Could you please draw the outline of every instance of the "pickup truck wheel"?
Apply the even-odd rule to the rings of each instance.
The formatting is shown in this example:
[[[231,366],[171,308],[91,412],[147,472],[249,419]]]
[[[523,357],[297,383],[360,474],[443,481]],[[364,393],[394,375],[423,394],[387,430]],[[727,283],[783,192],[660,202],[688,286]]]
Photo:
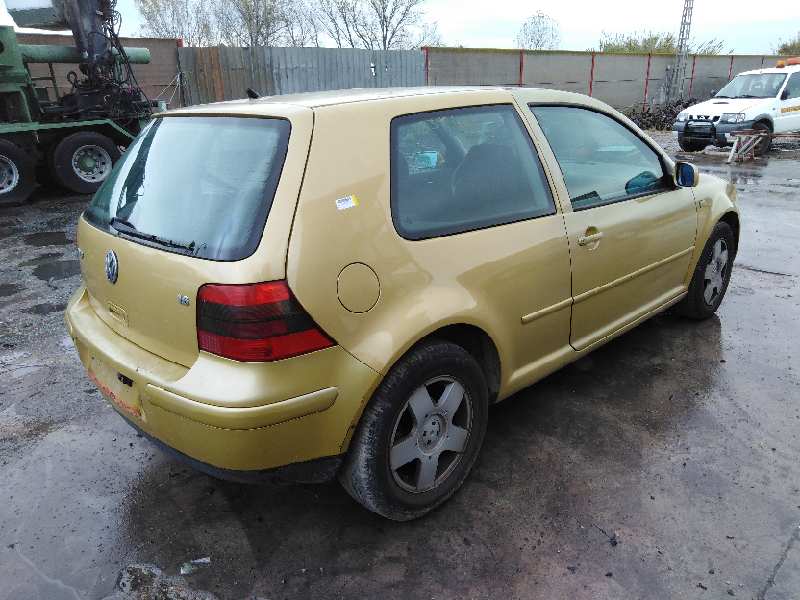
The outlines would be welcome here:
[[[28,153],[15,144],[7,140],[0,140],[0,204],[14,204],[26,201],[35,187],[35,161]]]
[[[351,496],[368,509],[392,520],[405,521],[420,517],[447,500],[462,484],[472,467],[482,444],[488,417],[487,385],[482,370],[474,358],[461,347],[450,342],[434,340],[418,346],[398,362],[388,374],[365,409],[339,477],[341,483]]]
[[[757,156],[761,156],[765,154],[770,150],[772,143],[771,137],[765,137],[754,147],[754,154]],[[766,122],[758,122],[753,125],[753,130],[755,131],[767,133],[772,133],[771,127]]]
[[[729,284],[735,253],[735,238],[731,228],[727,223],[721,222],[716,224],[705,246],[694,272],[687,295],[681,302],[676,305],[676,311],[681,315],[697,320],[709,318],[715,313],[721,303]]]
[[[111,139],[101,134],[90,131],[82,131],[70,135],[61,140],[55,147],[52,157],[52,166],[54,178],[63,187],[73,192],[81,194],[90,194],[95,192],[110,173],[114,164],[120,157],[119,149]]]
[[[681,149],[686,152],[694,152],[703,150],[708,144],[707,142],[700,140],[685,137],[684,135],[678,135],[678,142]]]

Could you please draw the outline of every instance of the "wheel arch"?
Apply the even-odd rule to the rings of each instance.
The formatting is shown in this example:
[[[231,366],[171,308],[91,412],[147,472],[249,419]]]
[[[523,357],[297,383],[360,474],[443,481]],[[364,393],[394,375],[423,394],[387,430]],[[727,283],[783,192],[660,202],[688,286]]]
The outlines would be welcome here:
[[[730,211],[725,213],[719,218],[718,222],[723,222],[729,225],[733,231],[736,246],[734,249],[734,256],[738,250],[740,233],[740,222],[738,214],[734,211]]]
[[[492,403],[496,401],[499,392],[501,377],[501,361],[495,342],[485,330],[475,325],[464,323],[456,323],[442,326],[427,334],[418,340],[396,360],[398,360],[419,345],[433,339],[442,339],[453,343],[461,347],[471,355],[479,363],[487,382],[489,402]]]
[[[769,127],[770,131],[774,132],[774,123],[771,117],[767,114],[763,114],[756,117],[753,121],[754,125],[758,123],[764,123]]]
[[[77,133],[89,132],[99,134],[109,138],[112,142],[118,146],[128,146],[134,138],[126,136],[109,124],[95,124],[97,125],[56,128],[40,132],[40,138],[42,141],[42,145],[48,152],[52,152],[61,141],[70,136]]]

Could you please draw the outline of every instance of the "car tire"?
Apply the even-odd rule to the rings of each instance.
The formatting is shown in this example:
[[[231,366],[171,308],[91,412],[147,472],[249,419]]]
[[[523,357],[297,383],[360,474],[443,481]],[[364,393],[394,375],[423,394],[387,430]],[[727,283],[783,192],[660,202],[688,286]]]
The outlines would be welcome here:
[[[761,156],[767,153],[770,149],[772,145],[772,141],[771,136],[763,139],[757,144],[753,150],[755,156]],[[753,124],[753,130],[759,132],[772,133],[772,129],[768,123],[762,122],[757,122]]]
[[[678,135],[678,143],[681,149],[686,152],[695,152],[703,150],[709,143],[705,142],[705,141],[689,138],[683,135]]]
[[[413,349],[392,368],[364,410],[338,478],[351,496],[366,508],[391,520],[404,521],[420,517],[446,501],[462,484],[473,466],[484,439],[488,417],[488,389],[484,374],[475,358],[458,345],[442,340],[431,340],[423,343]],[[464,391],[458,403],[459,390]]]
[[[82,131],[70,135],[62,139],[55,147],[53,151],[51,164],[54,178],[59,185],[74,193],[83,194],[91,194],[95,192],[110,173],[113,166],[120,157],[120,150],[111,139],[104,135],[91,131]]]
[[[707,319],[715,313],[721,303],[727,289],[736,252],[736,242],[732,228],[726,222],[719,222],[715,226],[705,246],[695,269],[686,297],[676,305],[676,311],[683,316],[697,320]]]
[[[35,188],[36,174],[36,166],[34,158],[27,152],[12,142],[7,140],[0,139],[0,205],[7,204],[17,204],[26,201]]]

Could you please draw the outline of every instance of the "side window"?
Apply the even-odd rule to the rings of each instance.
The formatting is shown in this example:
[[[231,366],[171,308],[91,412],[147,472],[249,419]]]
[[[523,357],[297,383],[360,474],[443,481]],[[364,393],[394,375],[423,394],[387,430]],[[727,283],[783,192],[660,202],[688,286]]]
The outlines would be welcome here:
[[[574,210],[586,209],[669,188],[661,162],[656,152],[635,134],[611,117],[588,109],[560,106],[539,106],[532,105],[531,109],[544,133],[559,163]]]
[[[787,99],[793,99],[800,98],[800,72],[796,72],[790,76],[785,89],[787,93],[788,91]]]
[[[391,203],[393,220],[399,233],[407,239],[422,239],[451,234],[553,214],[555,207],[551,192],[532,142],[515,110],[508,104],[421,113],[393,118],[391,125]]]

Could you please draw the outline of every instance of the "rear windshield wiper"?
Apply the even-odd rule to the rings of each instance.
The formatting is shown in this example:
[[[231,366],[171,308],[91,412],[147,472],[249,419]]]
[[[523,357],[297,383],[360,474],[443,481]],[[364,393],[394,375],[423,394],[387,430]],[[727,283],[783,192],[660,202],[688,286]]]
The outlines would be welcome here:
[[[753,95],[749,94],[741,94],[736,97],[738,98],[763,98],[764,96]]]
[[[128,236],[146,240],[167,247],[185,250],[190,253],[194,253],[196,246],[195,242],[185,243],[178,242],[161,237],[154,234],[145,233],[138,230],[135,225],[124,219],[117,217],[113,217],[109,223],[115,230]]]

